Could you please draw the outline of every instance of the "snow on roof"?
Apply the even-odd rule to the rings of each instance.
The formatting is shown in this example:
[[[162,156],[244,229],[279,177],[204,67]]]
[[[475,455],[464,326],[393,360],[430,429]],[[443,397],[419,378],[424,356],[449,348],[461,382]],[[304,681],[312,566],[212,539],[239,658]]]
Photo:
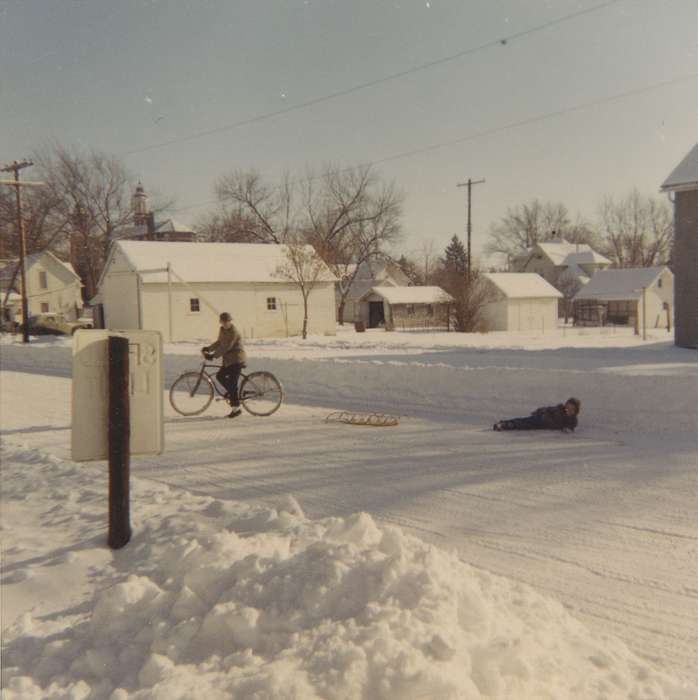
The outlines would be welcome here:
[[[161,221],[157,221],[155,224],[155,231],[160,232],[170,232],[189,233],[193,233],[193,231],[190,227],[180,223],[172,218]]]
[[[610,260],[595,251],[587,244],[582,243],[578,244],[569,242],[564,239],[549,241],[536,244],[551,260],[556,265],[565,265],[569,266],[582,264],[595,263],[605,263],[610,264]]]
[[[42,251],[28,255],[26,259],[26,267],[28,268],[40,261],[41,258],[45,256],[65,269],[73,276],[79,280],[80,278],[71,263],[60,260],[55,254],[48,250]]]
[[[596,272],[587,285],[576,294],[574,299],[625,300],[637,300],[642,293],[642,288],[651,286],[663,271],[670,271],[665,267],[652,267],[650,268],[632,268],[601,270]]]
[[[698,142],[672,172],[664,182],[660,188],[665,191],[686,189],[687,190],[698,189]]]
[[[372,294],[376,294],[382,297],[391,304],[425,304],[448,303],[453,301],[453,297],[438,286],[374,286],[365,293],[362,298]]]
[[[187,282],[279,282],[284,281],[277,273],[278,268],[287,262],[286,246],[270,244],[170,242],[120,240],[113,245],[121,250],[132,268],[142,274],[143,283],[166,283],[168,279],[166,268],[169,263],[174,274]],[[319,280],[329,282],[335,281],[335,277],[323,263],[324,269]]]
[[[580,244],[580,252],[569,253],[564,260],[564,264],[569,266],[593,263],[605,263],[610,265],[611,261],[607,258],[594,250],[589,246],[584,245],[584,248],[588,248],[588,250],[582,250],[582,244]]]
[[[536,273],[485,273],[484,277],[489,280],[508,298],[559,298],[564,296],[542,277]]]

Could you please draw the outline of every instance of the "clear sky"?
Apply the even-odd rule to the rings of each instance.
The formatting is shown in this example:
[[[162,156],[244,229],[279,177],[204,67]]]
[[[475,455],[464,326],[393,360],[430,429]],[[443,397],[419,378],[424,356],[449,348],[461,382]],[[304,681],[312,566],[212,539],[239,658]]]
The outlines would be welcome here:
[[[369,162],[406,192],[403,250],[417,250],[423,240],[433,240],[438,248],[465,229],[465,191],[455,185],[469,177],[488,180],[473,190],[473,243],[476,253],[484,243],[490,223],[504,215],[506,208],[535,198],[564,202],[573,213],[593,217],[603,194],[622,196],[635,186],[650,195],[698,139],[698,0],[460,0],[0,0],[0,163],[8,162],[52,141],[69,146],[93,147],[122,157],[127,167],[147,188],[177,199],[175,218],[191,224],[211,203],[215,178],[234,169],[255,167],[272,182],[285,170],[295,173],[330,162],[345,166]],[[221,128],[407,71],[406,75],[236,128]],[[471,49],[476,50],[421,70],[410,70]],[[600,6],[605,6],[556,24],[557,19]]]

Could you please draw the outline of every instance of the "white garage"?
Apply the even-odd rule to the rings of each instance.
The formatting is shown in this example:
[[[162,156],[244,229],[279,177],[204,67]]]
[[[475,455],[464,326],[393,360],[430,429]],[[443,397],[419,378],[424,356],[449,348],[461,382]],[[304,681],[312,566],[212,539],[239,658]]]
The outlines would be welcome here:
[[[105,327],[115,329],[144,329],[161,331],[164,339],[174,341],[212,339],[218,331],[218,314],[223,311],[231,312],[236,326],[245,338],[300,336],[303,322],[303,299],[297,284],[284,278],[280,270],[287,262],[285,246],[268,244],[171,242],[133,241],[116,241],[112,247],[99,283],[99,296],[103,305]],[[336,334],[334,276],[323,263],[320,276],[309,296],[309,334]]]
[[[487,273],[483,275],[490,288],[492,300],[484,308],[483,317],[489,331],[531,331],[546,332],[557,327],[558,317],[558,301],[563,295],[541,276],[535,273]]]

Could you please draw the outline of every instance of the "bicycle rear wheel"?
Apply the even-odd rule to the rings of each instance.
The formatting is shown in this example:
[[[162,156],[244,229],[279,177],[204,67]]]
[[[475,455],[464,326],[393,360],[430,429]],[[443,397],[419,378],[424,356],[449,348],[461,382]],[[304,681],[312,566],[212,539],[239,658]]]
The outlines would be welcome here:
[[[170,389],[170,402],[175,411],[186,416],[198,415],[207,409],[214,397],[214,387],[209,377],[198,372],[191,371],[184,373],[177,378]]]
[[[280,406],[284,397],[282,385],[271,372],[259,371],[248,374],[242,383],[240,389],[240,398],[242,406],[251,414],[257,416],[268,416],[274,413]]]

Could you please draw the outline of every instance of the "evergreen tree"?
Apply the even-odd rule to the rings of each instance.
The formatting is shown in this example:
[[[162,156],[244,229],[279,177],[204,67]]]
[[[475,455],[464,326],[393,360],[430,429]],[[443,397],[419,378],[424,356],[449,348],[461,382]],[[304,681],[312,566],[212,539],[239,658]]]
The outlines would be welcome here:
[[[453,272],[461,274],[465,274],[467,270],[467,252],[462,242],[457,235],[454,235],[445,250],[443,262],[444,268],[449,272]]]
[[[418,285],[422,283],[421,276],[416,263],[402,254],[399,259],[395,261],[395,262],[401,270],[408,278],[410,281],[410,285]]]

